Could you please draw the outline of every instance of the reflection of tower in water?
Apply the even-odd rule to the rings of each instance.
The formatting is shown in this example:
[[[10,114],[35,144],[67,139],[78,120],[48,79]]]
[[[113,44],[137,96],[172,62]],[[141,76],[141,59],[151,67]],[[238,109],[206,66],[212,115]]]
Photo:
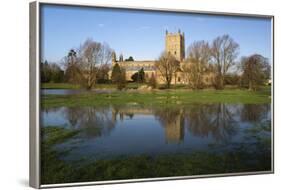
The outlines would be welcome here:
[[[113,107],[111,111],[112,111],[112,120],[114,124],[117,121],[123,121],[125,116],[131,119],[133,118],[134,114],[147,115],[156,115],[159,120],[165,131],[165,139],[166,143],[180,143],[183,141],[184,137],[184,123],[183,110],[181,109],[174,109],[170,110],[170,109],[166,110],[166,109],[162,110],[162,109],[156,111],[156,112],[149,108],[129,107]]]
[[[114,108],[111,109],[112,122],[115,123],[117,119],[118,110],[117,110]]]
[[[183,141],[184,137],[184,121],[181,115],[177,115],[174,119],[166,122],[165,125],[165,132],[166,142],[169,143],[179,143]]]

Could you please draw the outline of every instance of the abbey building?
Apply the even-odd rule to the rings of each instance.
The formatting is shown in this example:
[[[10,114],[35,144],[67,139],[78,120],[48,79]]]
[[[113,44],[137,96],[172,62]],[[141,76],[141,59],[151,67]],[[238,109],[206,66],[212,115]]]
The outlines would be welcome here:
[[[166,30],[165,39],[165,52],[168,53],[172,54],[180,63],[180,65],[176,73],[175,73],[171,82],[171,84],[188,84],[188,80],[185,73],[184,73],[182,68],[184,64],[188,64],[185,55],[185,36],[184,32],[179,31],[175,33],[171,33]],[[123,59],[123,55],[120,55],[119,61],[118,59],[117,61],[116,56],[115,51],[112,56],[112,69],[114,65],[118,63],[120,67],[122,67],[126,72],[126,80],[128,81],[132,81],[132,75],[142,69],[142,67],[145,73],[145,79],[148,80],[153,74],[156,79],[157,83],[161,84],[165,83],[165,79],[161,76],[160,72],[156,70],[155,64],[155,60],[141,61],[124,61]],[[109,76],[111,76],[111,72],[110,71]]]

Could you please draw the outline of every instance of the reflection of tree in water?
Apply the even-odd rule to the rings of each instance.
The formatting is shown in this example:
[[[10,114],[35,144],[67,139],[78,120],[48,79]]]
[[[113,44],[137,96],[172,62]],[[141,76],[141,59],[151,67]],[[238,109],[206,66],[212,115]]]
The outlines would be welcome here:
[[[133,113],[127,113],[126,115],[131,119],[133,119],[134,115]]]
[[[70,108],[66,108],[65,111],[65,116],[71,125],[72,128],[76,128],[80,119],[83,114],[83,110],[78,108],[68,107]]]
[[[210,119],[207,115],[207,110],[208,106],[200,106],[196,105],[194,106],[190,106],[187,108],[185,110],[186,119],[188,123],[186,127],[188,127],[186,128],[194,134],[194,135],[202,137],[208,136],[209,132],[209,127],[208,127],[210,122],[209,119]]]
[[[42,122],[46,119],[43,114],[43,113],[47,114],[52,113],[56,113],[57,115],[57,112],[59,116],[60,112],[63,113],[63,111],[64,111],[62,107],[52,107],[50,108],[41,108],[40,121],[41,119],[42,126],[44,122]]]
[[[237,133],[237,122],[233,119],[234,115],[230,110],[228,106],[224,104],[213,104],[211,105],[198,105],[192,106],[186,109],[185,114],[186,112],[186,118],[188,122],[188,130],[194,135],[202,137],[206,137],[210,134],[218,141],[224,141],[229,139]]]
[[[115,124],[112,120],[111,115],[110,108],[98,107],[82,107],[80,108],[76,107],[72,108],[70,107],[68,108],[67,108],[65,113],[67,118],[72,126],[72,127],[76,127],[78,129],[82,129],[83,134],[89,137],[94,137],[104,135],[108,135],[111,130],[113,129]]]
[[[155,114],[156,118],[160,121],[161,125],[165,127],[166,142],[179,142],[183,140],[184,136],[184,118],[187,122],[187,128],[193,135],[201,137],[207,137],[211,134],[215,140],[220,141],[225,141],[229,139],[237,133],[238,123],[233,119],[235,114],[230,111],[230,107],[224,104],[220,104],[202,105],[196,104],[198,105],[190,105],[183,108],[176,108],[156,109]]]
[[[233,119],[234,115],[235,114],[230,111],[228,106],[224,104],[217,104],[215,105],[214,106],[215,112],[213,112],[214,116],[214,118],[211,123],[212,129],[211,131],[216,140],[226,140],[229,138],[230,138],[237,133],[238,125],[238,123]]]
[[[124,116],[126,116],[130,118],[131,119],[133,119],[134,115],[134,109],[133,111],[130,107],[124,106],[112,106],[112,120],[115,122],[117,120],[117,116],[119,116],[120,120],[122,121],[124,120]]]
[[[52,107],[50,108],[41,108],[41,113],[43,113],[44,112],[46,114],[58,112],[64,109],[61,107]],[[41,114],[41,116],[40,116],[43,121],[44,118],[42,114]]]
[[[168,108],[164,109],[156,109],[155,111],[155,115],[165,129],[166,142],[169,143],[177,143],[181,142],[184,138],[184,120],[182,112],[182,109],[172,108]]]
[[[56,112],[60,110],[61,109],[63,108],[60,107],[53,107],[49,108],[42,108],[42,110],[40,110],[46,113],[52,112]]]
[[[264,119],[265,119],[267,115],[270,111],[271,108],[269,107],[272,105],[268,104],[245,104],[242,109],[241,112],[241,121],[252,122],[261,122],[263,118]]]

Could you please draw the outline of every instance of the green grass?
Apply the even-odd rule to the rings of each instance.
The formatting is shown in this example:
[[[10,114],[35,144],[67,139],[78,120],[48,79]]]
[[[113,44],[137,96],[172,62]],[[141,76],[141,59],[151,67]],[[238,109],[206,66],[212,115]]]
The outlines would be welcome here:
[[[68,130],[61,127],[62,128],[58,127],[49,126],[47,127],[41,128],[41,138],[43,138],[44,145],[51,146],[58,143],[62,142],[66,139],[70,138],[76,135],[79,131],[77,130]]]
[[[251,104],[270,103],[271,99],[271,95],[270,88],[264,88],[259,91],[252,91],[237,89],[215,90],[207,89],[209,90],[200,90],[196,91],[188,90],[159,90],[150,92],[126,91],[114,91],[111,93],[105,93],[101,94],[93,93],[89,93],[73,95],[42,95],[42,107],[48,108],[51,107],[57,107],[66,106],[70,107],[77,106],[94,106],[117,105],[122,105],[132,103],[136,103],[141,105],[154,106],[172,106],[185,105],[195,103],[236,103]]]
[[[53,150],[53,146],[56,144],[60,143],[76,135],[79,131],[75,130],[68,130],[63,128],[57,127],[52,126],[54,127],[48,126],[50,127],[45,127],[40,129],[41,135],[41,156],[40,154],[41,162],[41,167],[42,177],[41,182],[45,183],[48,181],[54,181],[54,178],[58,178],[63,181],[63,175],[62,177],[64,171],[70,171],[71,167],[66,164],[58,158],[61,155],[65,153],[59,153]]]

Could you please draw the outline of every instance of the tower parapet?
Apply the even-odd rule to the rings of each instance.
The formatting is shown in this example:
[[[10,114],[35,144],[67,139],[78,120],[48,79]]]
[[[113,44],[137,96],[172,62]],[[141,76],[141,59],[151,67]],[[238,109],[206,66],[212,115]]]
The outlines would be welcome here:
[[[112,65],[113,65],[117,62],[116,58],[116,54],[115,51],[113,51],[111,56],[112,58]]]
[[[184,33],[181,33],[180,28],[177,33],[169,33],[166,29],[165,44],[165,51],[168,53],[172,54],[180,62],[184,60],[185,56],[185,40]]]

